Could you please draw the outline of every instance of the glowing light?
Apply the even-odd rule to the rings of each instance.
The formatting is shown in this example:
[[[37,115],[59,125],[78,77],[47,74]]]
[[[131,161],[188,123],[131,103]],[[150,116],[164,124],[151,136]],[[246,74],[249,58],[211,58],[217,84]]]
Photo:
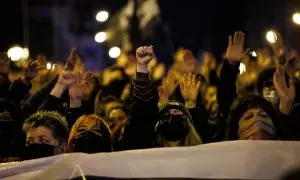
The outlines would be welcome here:
[[[120,57],[121,51],[119,47],[112,47],[109,51],[109,56],[112,58],[117,58],[119,55]]]
[[[257,53],[254,51],[252,51],[251,54],[253,57],[257,57]]]
[[[52,69],[52,64],[51,63],[47,63],[46,67],[49,71],[50,70]]]
[[[23,59],[27,59],[29,56],[29,49],[27,48],[23,48],[22,57]]]
[[[96,20],[100,22],[104,22],[108,19],[109,15],[110,14],[106,11],[102,11],[98,12],[96,16]]]
[[[23,54],[23,49],[21,47],[17,46],[10,48],[7,53],[8,57],[13,61],[17,61],[21,59]]]
[[[98,32],[95,36],[95,41],[99,43],[101,43],[105,41],[107,37],[106,33],[104,32]]]
[[[246,72],[246,67],[244,63],[240,63],[239,70],[241,75],[242,74],[245,72]]]
[[[300,25],[300,13],[295,13],[293,16],[293,22],[296,24]]]
[[[275,32],[273,31],[268,31],[266,35],[266,37],[267,41],[271,43],[275,43],[277,41],[277,37]]]

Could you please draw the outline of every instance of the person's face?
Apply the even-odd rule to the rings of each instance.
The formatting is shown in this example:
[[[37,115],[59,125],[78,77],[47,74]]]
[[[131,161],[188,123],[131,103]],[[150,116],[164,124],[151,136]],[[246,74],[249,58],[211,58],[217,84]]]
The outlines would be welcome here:
[[[263,96],[263,97],[274,105],[277,106],[279,103],[280,99],[275,88],[273,84],[263,87],[263,92],[262,90]]]
[[[271,140],[275,139],[276,133],[275,127],[272,120],[266,112],[259,108],[252,108],[248,110],[247,110],[242,116],[239,121],[239,129],[238,131],[240,140]]]
[[[43,126],[38,126],[40,127],[33,127],[28,130],[26,139],[26,143],[27,145],[32,144],[50,144],[48,145],[58,146],[59,144],[58,140],[57,139],[53,137],[53,133],[51,129]]]
[[[215,114],[217,111],[218,106],[217,101],[217,88],[214,86],[210,86],[205,93],[204,98],[205,102],[205,106],[206,110],[210,113],[211,116],[216,116],[216,114]]]
[[[168,110],[169,114],[170,115],[174,115],[172,116],[180,115],[184,115],[184,114],[181,110],[175,109],[170,109]]]
[[[121,109],[114,109],[111,111],[110,112],[108,116],[108,121],[111,128],[125,120],[127,117],[127,116],[123,110]]]

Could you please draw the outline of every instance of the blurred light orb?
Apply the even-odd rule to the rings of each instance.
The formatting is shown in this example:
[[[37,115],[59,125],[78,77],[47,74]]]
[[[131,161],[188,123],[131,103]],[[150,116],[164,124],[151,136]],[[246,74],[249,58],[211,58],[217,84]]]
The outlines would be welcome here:
[[[267,41],[271,43],[275,43],[277,39],[276,33],[273,31],[268,31],[266,35],[266,37]]]
[[[240,63],[239,68],[239,69],[240,74],[244,74],[242,73],[246,72],[246,67],[244,63]]]
[[[300,13],[295,13],[293,16],[293,22],[296,24],[300,25]]]
[[[20,46],[17,46],[10,48],[7,53],[8,57],[13,61],[17,61],[21,59],[22,59],[23,52],[23,48],[19,47]]]
[[[257,57],[257,53],[254,51],[252,51],[251,54],[253,57]]]
[[[112,58],[116,58],[120,56],[121,52],[120,48],[118,47],[112,47],[109,51],[109,56]]]
[[[110,14],[106,11],[102,11],[98,12],[96,16],[96,20],[100,22],[104,22],[108,19],[109,15]]]
[[[95,36],[95,41],[99,43],[101,43],[105,41],[107,37],[107,34],[104,32],[98,32]]]
[[[29,49],[27,48],[23,48],[22,57],[23,59],[27,59],[29,56]]]
[[[51,70],[52,69],[52,65],[49,61],[49,64],[48,62],[46,66],[47,70]]]

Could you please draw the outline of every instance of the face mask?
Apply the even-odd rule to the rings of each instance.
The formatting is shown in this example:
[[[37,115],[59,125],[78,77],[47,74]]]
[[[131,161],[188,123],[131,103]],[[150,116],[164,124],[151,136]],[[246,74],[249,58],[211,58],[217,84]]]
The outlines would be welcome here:
[[[111,145],[108,140],[105,140],[102,135],[98,135],[90,131],[87,131],[87,132],[80,135],[73,141],[73,147],[76,153],[77,152],[91,153],[106,152],[110,152],[112,151],[111,147],[112,149]]]
[[[29,144],[29,145],[25,147],[24,155],[23,155],[25,160],[35,159],[45,157],[53,156],[54,154],[55,146],[47,144]]]
[[[188,124],[188,120],[186,116],[182,115],[176,115],[174,116],[165,116],[161,121],[160,120],[161,124],[157,125],[159,130],[159,132],[162,136],[168,140],[173,141],[177,141],[185,137],[188,133],[189,129]]]
[[[262,131],[268,133],[271,137],[275,137],[276,135],[276,131],[272,120],[268,117],[263,117],[255,115],[253,118],[246,120],[241,120],[239,123],[239,135],[240,139],[248,139],[254,134],[257,132]]]
[[[279,100],[280,100],[278,95],[276,91],[274,90],[270,91],[263,91],[263,97],[274,105],[278,106],[277,105],[279,104]]]

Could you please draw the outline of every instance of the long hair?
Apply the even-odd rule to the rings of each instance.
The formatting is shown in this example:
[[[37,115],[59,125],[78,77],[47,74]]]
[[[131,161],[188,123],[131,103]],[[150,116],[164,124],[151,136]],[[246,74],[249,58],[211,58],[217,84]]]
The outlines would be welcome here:
[[[106,142],[105,146],[107,146],[107,149],[111,149],[112,152],[112,137],[111,132],[109,126],[105,121],[104,119],[99,117],[99,116],[93,114],[91,115],[84,115],[78,118],[71,130],[68,141],[68,146],[69,152],[74,152],[73,145],[73,143],[77,136],[78,130],[80,126],[81,125],[90,122],[95,122],[100,128],[101,133],[103,136],[104,139],[105,137]],[[91,131],[93,132],[92,129]]]

